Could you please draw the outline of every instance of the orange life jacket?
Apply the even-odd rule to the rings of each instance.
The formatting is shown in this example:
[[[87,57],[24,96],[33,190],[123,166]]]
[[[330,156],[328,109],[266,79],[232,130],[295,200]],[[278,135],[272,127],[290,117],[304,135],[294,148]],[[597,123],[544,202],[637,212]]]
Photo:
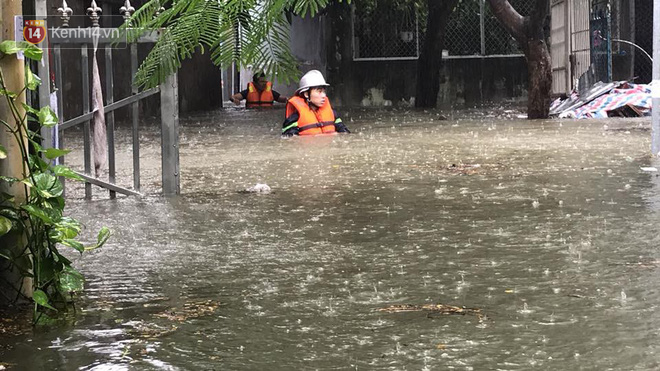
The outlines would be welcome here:
[[[259,92],[251,81],[248,85],[248,93],[246,99],[246,107],[269,107],[273,105],[274,98],[272,92],[272,82],[266,82],[266,87],[263,91]]]
[[[298,120],[299,135],[309,135],[328,134],[335,133],[335,117],[329,101],[327,98],[323,106],[319,107],[316,111],[311,109],[305,99],[299,96],[296,96],[289,99],[286,106],[286,117],[289,117],[293,113],[298,112],[300,116]]]

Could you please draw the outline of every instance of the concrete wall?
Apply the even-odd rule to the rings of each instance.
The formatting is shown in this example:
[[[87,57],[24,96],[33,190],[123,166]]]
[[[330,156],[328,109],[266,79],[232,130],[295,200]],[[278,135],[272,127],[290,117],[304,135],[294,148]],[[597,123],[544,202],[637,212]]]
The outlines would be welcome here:
[[[526,99],[527,77],[526,63],[523,57],[509,58],[485,58],[449,59],[444,61],[441,71],[441,80],[438,102],[438,108],[461,108],[508,101]],[[416,86],[416,61],[353,61],[347,67],[330,74],[331,89],[329,93],[335,103],[347,106],[370,106],[413,105]]]
[[[322,72],[324,76],[328,79],[327,68],[327,48],[329,32],[328,21],[326,14],[312,18],[308,16],[306,18],[292,17],[290,44],[291,50],[293,54],[299,61],[300,76],[310,70],[316,69]],[[287,96],[291,96],[298,87],[298,81],[294,81],[289,84],[281,82],[274,81],[274,89]]]

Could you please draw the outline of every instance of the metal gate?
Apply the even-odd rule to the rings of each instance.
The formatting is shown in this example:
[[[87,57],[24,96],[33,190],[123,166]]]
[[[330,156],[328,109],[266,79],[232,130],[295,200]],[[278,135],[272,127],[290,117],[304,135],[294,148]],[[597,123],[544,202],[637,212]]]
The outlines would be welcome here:
[[[569,0],[553,0],[551,4],[551,32],[552,88],[553,94],[569,93],[571,89],[571,80],[569,54],[570,46],[569,13]]]
[[[84,146],[84,173],[78,173],[85,181],[85,198],[92,199],[92,184],[108,189],[110,198],[116,197],[116,193],[131,195],[140,195],[139,130],[138,102],[142,99],[160,93],[161,104],[162,190],[165,195],[180,194],[179,168],[178,123],[179,119],[178,100],[178,84],[176,74],[169,76],[165,82],[158,87],[140,92],[132,85],[130,96],[114,101],[113,89],[114,81],[112,66],[114,44],[117,39],[103,35],[116,35],[117,28],[99,28],[96,2],[92,0],[90,16],[94,33],[74,32],[67,34],[66,38],[51,39],[53,54],[54,78],[58,103],[64,101],[62,71],[62,48],[74,48],[80,51],[83,111],[81,116],[64,120],[62,104],[58,104],[58,116],[60,121],[56,131],[52,131],[47,128],[42,129],[43,147],[63,146],[65,130],[83,124]],[[88,37],[89,34],[97,34],[98,53],[103,53],[105,60],[105,86],[104,93],[106,102],[104,106],[108,146],[108,180],[103,180],[92,176],[91,144],[91,120],[94,114],[90,109],[90,94],[89,51],[94,40]],[[126,106],[131,106],[130,115],[132,124],[133,168],[133,190],[116,185],[114,125],[114,110]],[[159,33],[154,32],[129,45],[130,53],[131,76],[135,76],[138,66],[137,43],[155,43]],[[43,107],[50,104],[50,84],[44,82],[39,89],[39,105]],[[45,0],[36,0],[36,15],[45,17]],[[39,64],[39,76],[50,76],[48,63]],[[66,2],[63,5],[62,28],[69,27],[66,15]],[[49,44],[44,44],[43,49],[49,48]]]
[[[551,4],[551,48],[553,79],[552,94],[570,94],[573,89],[578,86],[578,79],[590,70],[592,62],[592,40],[590,29],[590,21],[592,17],[591,0],[553,0]]]

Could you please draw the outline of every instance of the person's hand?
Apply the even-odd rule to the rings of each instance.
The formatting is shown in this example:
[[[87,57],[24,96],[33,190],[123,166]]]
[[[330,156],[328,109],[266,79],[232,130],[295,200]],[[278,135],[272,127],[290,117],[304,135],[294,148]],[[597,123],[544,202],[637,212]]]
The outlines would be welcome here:
[[[236,98],[232,97],[232,100],[234,104],[238,106],[239,104],[240,106],[240,100]]]

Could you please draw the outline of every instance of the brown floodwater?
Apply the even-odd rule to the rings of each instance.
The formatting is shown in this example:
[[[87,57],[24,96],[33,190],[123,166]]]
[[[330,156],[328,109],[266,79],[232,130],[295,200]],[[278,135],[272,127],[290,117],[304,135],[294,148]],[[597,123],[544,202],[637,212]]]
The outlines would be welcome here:
[[[504,112],[439,112],[408,110],[350,110],[342,116],[353,134],[324,137],[280,139],[282,109],[257,112],[230,109],[189,116],[181,120],[180,137],[181,196],[160,197],[160,139],[156,127],[146,125],[141,132],[142,197],[108,198],[107,192],[95,187],[93,200],[86,201],[80,184],[67,183],[68,214],[85,223],[84,238],[90,241],[102,225],[114,231],[106,246],[81,257],[69,253],[88,280],[75,312],[56,326],[36,329],[20,336],[0,336],[0,364],[10,369],[49,370],[378,369],[541,370],[610,369],[647,370],[660,368],[660,343],[656,321],[660,307],[659,173],[640,169],[659,165],[650,156],[649,119],[570,121],[528,121]],[[432,303],[479,308],[487,317],[421,312],[388,313],[376,310],[395,304],[428,304]],[[132,186],[130,131],[121,126],[117,131],[118,184]],[[82,167],[80,132],[66,133],[66,144],[75,150],[65,160],[76,169]],[[241,192],[261,182],[273,190],[266,194]]]

